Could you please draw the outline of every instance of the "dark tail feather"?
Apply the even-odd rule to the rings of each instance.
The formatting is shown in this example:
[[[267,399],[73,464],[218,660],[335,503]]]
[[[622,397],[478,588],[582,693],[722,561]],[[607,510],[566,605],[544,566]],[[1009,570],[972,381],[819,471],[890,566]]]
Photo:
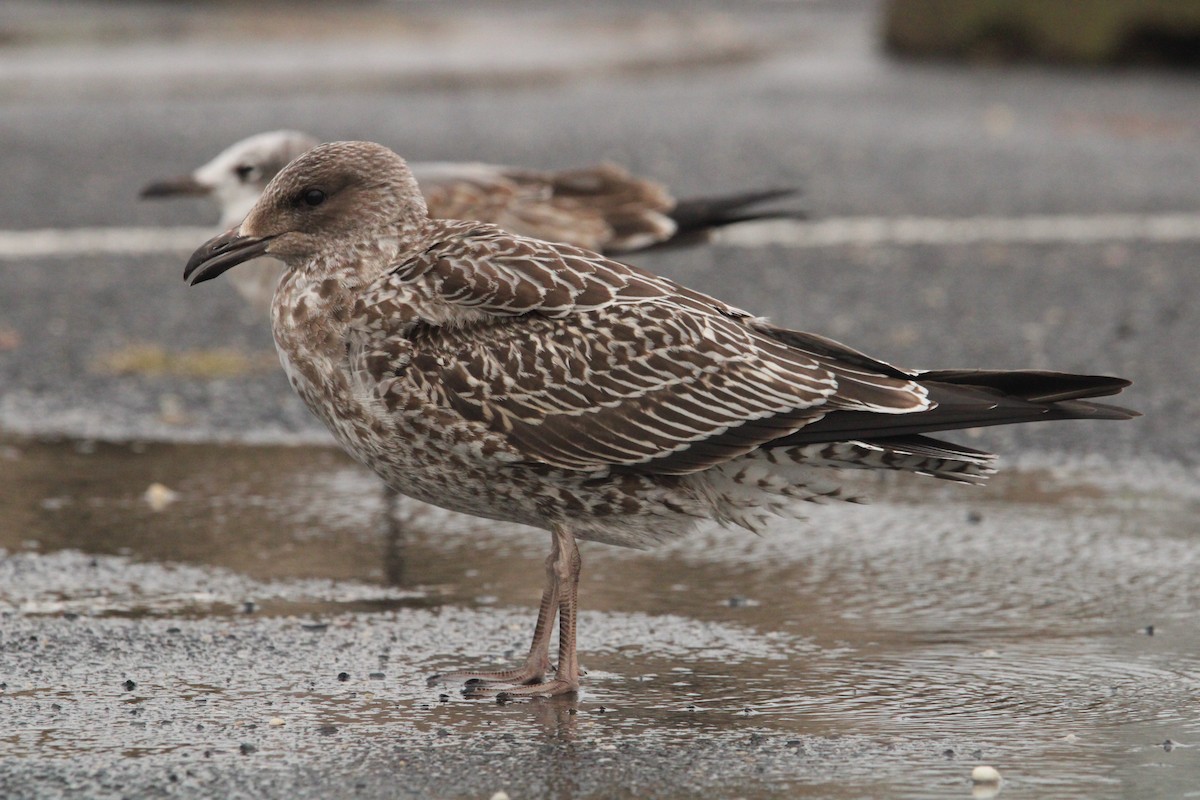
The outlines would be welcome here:
[[[1114,395],[1130,385],[1130,381],[1114,377],[1071,374],[1037,370],[940,370],[919,372],[915,379],[923,383],[927,381],[991,388],[1005,395],[1010,395],[1034,402],[1051,403],[1068,400]]]
[[[1112,405],[1088,402],[1084,398],[1110,396],[1129,385],[1128,381],[1119,378],[1034,371],[988,371],[949,370],[920,373],[915,379],[925,387],[937,406],[927,411],[905,414],[880,414],[841,411],[832,413],[779,440],[771,442],[767,447],[855,439],[874,439],[912,435],[939,431],[1039,421],[1079,419],[1122,420],[1139,416],[1138,412]]]
[[[666,247],[687,245],[703,242],[712,230],[731,224],[763,219],[804,219],[808,216],[802,210],[791,208],[755,208],[769,201],[795,197],[800,193],[795,188],[762,190],[731,195],[680,200],[669,214],[678,227],[675,234],[660,245]]]

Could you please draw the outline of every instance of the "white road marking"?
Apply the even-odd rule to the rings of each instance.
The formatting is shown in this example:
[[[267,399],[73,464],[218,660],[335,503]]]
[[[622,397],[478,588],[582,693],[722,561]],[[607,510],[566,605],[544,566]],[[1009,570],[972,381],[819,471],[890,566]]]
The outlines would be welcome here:
[[[741,224],[722,230],[716,238],[723,245],[742,247],[781,246],[795,248],[825,248],[854,245],[865,246],[958,245],[985,243],[1057,244],[1147,241],[1164,243],[1200,241],[1200,212],[1192,213],[1073,215],[1010,217],[928,218],[843,217],[812,221],[776,220]],[[128,255],[190,252],[218,231],[210,227],[162,227],[158,228],[91,228],[24,230],[0,230],[0,260],[24,260],[94,255]]]
[[[189,253],[220,231],[214,227],[159,227],[155,228],[89,228],[0,231],[0,260],[20,260],[95,255],[132,255],[174,252]]]
[[[1034,244],[1119,242],[1125,241],[1177,242],[1200,241],[1200,215],[1196,213],[1068,215],[1009,217],[930,218],[908,217],[859,217],[833,218],[800,223],[778,220],[742,224],[723,229],[716,239],[723,244],[746,247],[775,245],[798,248],[819,248],[852,245],[953,245],[987,243],[1021,243]]]

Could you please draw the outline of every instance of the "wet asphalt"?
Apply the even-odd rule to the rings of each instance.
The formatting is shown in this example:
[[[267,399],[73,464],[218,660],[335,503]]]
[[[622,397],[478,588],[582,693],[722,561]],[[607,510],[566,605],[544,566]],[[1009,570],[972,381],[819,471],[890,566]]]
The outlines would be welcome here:
[[[507,663],[525,648],[540,587],[543,535],[403,502],[388,510],[376,481],[335,451],[281,377],[266,328],[220,281],[188,290],[179,279],[186,253],[0,260],[0,797],[530,797],[972,797],[994,791],[969,781],[980,763],[1001,770],[1000,797],[1187,797],[1200,780],[1197,499],[1197,242],[800,248],[723,246],[647,255],[634,261],[792,326],[820,332],[906,366],[1034,367],[1119,374],[1137,382],[1123,399],[1146,416],[1120,425],[1065,424],[968,434],[967,443],[1001,452],[1008,470],[985,490],[865,477],[875,505],[823,507],[760,538],[714,529],[648,554],[595,546],[586,549],[580,648],[589,676],[579,699],[502,705],[461,699],[453,686],[426,686],[425,675],[482,662]],[[415,159],[476,159],[550,167],[611,159],[660,178],[682,193],[799,184],[814,217],[1192,211],[1199,197],[1200,87],[1194,76],[1143,71],[1091,73],[888,63],[873,50],[871,3],[748,4],[734,17],[718,4],[675,6],[655,24],[717,24],[738,56],[547,74],[355,80],[353,62],[336,89],[275,80],[218,89],[187,77],[161,90],[112,82],[90,95],[47,78],[21,83],[4,65],[73,42],[40,3],[16,3],[0,23],[59,36],[0,45],[0,178],[0,229],[203,224],[217,215],[201,202],[139,204],[140,185],[198,164],[241,136],[286,125],[329,138],[374,138]],[[570,29],[646,23],[643,11],[624,3],[553,9],[480,3],[469,11]],[[151,34],[169,41],[180,12],[156,10]]]

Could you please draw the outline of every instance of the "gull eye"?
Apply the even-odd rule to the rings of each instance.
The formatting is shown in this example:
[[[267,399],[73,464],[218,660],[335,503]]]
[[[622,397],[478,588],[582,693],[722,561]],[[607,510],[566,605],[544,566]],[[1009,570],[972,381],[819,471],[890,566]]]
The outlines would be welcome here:
[[[255,166],[247,164],[242,164],[235,167],[235,172],[241,182],[247,182],[257,176],[258,169]]]
[[[321,189],[311,188],[304,191],[301,198],[305,204],[311,207],[318,206],[326,200],[326,194]]]

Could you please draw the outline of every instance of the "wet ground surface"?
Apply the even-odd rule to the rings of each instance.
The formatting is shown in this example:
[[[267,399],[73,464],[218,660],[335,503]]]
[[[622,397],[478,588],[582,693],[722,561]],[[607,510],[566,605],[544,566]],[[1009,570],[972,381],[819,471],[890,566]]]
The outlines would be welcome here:
[[[879,499],[870,506],[814,506],[806,522],[781,523],[764,538],[714,528],[645,554],[596,545],[586,547],[580,647],[589,676],[579,699],[504,704],[462,699],[453,685],[426,686],[426,675],[479,662],[505,664],[524,653],[540,588],[544,533],[457,516],[402,500],[389,512],[375,479],[334,452],[320,447],[232,447],[9,439],[0,452],[9,478],[0,488],[0,793],[7,797],[102,796],[485,797],[504,789],[513,797],[875,796],[968,797],[972,767],[988,763],[1002,772],[1004,797],[1195,796],[1200,744],[1200,554],[1195,547],[1197,495],[1167,474],[1139,480],[1080,469],[1012,470],[983,490],[871,478],[861,486]]]

